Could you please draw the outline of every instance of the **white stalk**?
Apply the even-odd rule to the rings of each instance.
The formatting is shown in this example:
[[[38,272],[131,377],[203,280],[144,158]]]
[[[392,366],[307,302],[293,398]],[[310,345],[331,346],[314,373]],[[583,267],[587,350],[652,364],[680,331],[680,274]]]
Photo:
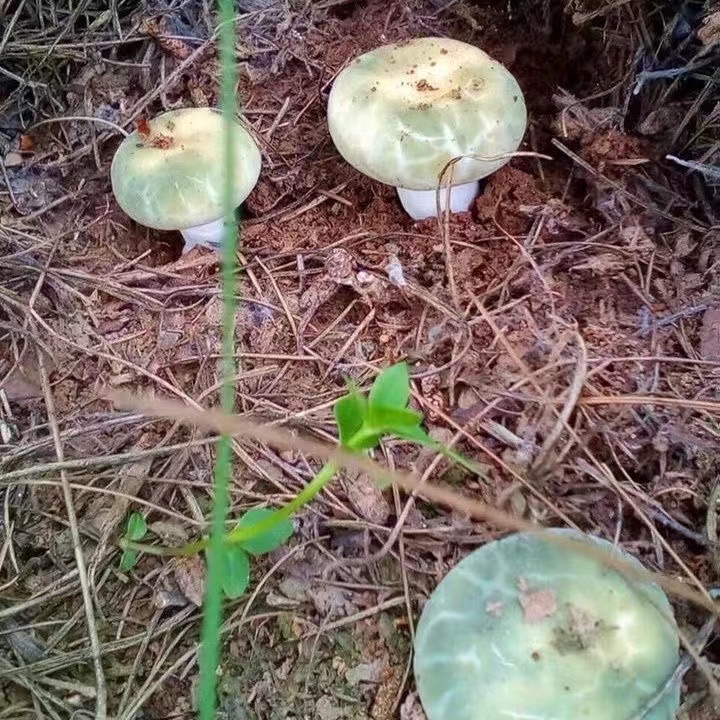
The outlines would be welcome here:
[[[185,241],[183,252],[184,254],[197,245],[204,245],[216,249],[221,246],[224,233],[224,216],[202,225],[181,229],[180,231]]]
[[[427,190],[414,190],[398,187],[396,190],[401,203],[406,212],[415,220],[419,220],[430,217],[438,217],[436,197],[438,193],[437,189]],[[467,212],[480,192],[480,181],[473,181],[468,183],[453,185],[450,189],[450,213]],[[439,196],[441,215],[446,211],[448,188],[442,186],[439,190]]]

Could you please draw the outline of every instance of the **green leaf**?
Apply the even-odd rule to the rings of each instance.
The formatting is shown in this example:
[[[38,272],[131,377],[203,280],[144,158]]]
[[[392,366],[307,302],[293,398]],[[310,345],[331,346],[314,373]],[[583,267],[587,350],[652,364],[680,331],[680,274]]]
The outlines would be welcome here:
[[[130,549],[128,549],[123,552],[120,561],[119,569],[124,572],[132,569],[136,565],[137,559],[137,551]]]
[[[410,395],[410,384],[407,364],[403,362],[390,366],[377,376],[370,390],[369,397],[369,403],[371,407],[389,407],[399,409],[406,408]]]
[[[250,577],[250,563],[248,554],[243,548],[236,544],[228,544],[222,546],[221,555],[222,577],[222,589],[226,596],[232,599],[239,597],[243,594],[249,585]]]
[[[384,433],[376,428],[369,426],[363,426],[353,437],[348,445],[346,446],[348,450],[357,451],[368,450],[376,447],[379,443],[381,438]]]
[[[423,420],[422,414],[412,410],[378,406],[371,406],[369,413],[369,421],[372,425],[372,427],[385,433],[394,433],[397,429],[418,427]]]
[[[271,552],[282,545],[292,536],[294,529],[292,521],[288,518],[283,518],[269,529],[250,539],[236,543],[247,552],[253,555],[259,555]],[[250,528],[276,514],[275,510],[268,508],[250,508],[240,519],[236,527]]]
[[[394,433],[397,437],[411,441],[423,446],[442,452],[444,449],[440,444],[435,441],[418,425],[412,426],[407,425],[403,426],[396,426]]]
[[[350,440],[359,430],[362,426],[367,412],[367,401],[365,397],[356,391],[352,392],[341,398],[335,403],[334,410],[335,419],[338,427],[340,444],[343,447],[347,447]]]
[[[147,524],[143,515],[138,512],[132,512],[128,520],[125,536],[127,539],[136,542],[142,540],[147,532]]]

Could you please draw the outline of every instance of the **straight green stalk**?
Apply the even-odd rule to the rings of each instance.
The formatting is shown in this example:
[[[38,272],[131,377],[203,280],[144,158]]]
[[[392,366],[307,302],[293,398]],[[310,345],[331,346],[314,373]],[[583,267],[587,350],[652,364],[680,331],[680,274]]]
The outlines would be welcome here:
[[[236,234],[232,159],[234,155],[234,135],[230,130],[230,123],[234,120],[236,75],[234,56],[234,0],[219,0],[220,33],[219,44],[221,67],[221,105],[226,124],[224,136],[225,178],[223,203],[225,219],[225,230],[222,249],[222,263],[223,331],[222,352],[223,384],[221,388],[221,408],[228,413],[233,413],[235,395],[232,380],[235,374],[234,354]],[[228,488],[232,471],[231,437],[225,434],[218,444],[215,471],[213,519],[207,560],[208,572],[201,636],[199,659],[200,678],[199,691],[200,720],[215,720],[216,696],[216,674],[220,653],[220,628],[222,620],[222,573],[221,556],[225,522],[228,509]]]

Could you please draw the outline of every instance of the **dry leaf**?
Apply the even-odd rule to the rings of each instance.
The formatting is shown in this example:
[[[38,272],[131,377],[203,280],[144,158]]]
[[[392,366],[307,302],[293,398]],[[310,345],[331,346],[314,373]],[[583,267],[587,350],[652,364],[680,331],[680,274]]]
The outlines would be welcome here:
[[[636,222],[632,222],[620,228],[619,236],[622,241],[624,246],[635,253],[638,258],[642,260],[647,260],[656,249],[655,244],[648,234],[645,228]]]
[[[199,608],[202,604],[205,586],[205,566],[199,554],[191,556],[175,558],[173,568],[175,581],[178,587],[188,600]]]
[[[148,529],[168,544],[182,544],[188,540],[188,534],[185,528],[178,524],[171,521],[160,520],[149,523]]]
[[[100,533],[103,543],[107,542],[126,516],[131,498],[138,495],[150,471],[152,463],[152,458],[148,458],[141,461],[123,466],[119,472],[119,492],[108,507],[108,496],[100,495],[89,506],[85,515],[85,520]],[[142,439],[136,444],[135,449],[142,449]]]
[[[702,273],[685,273],[680,279],[680,283],[684,292],[688,292],[702,288],[705,284],[705,279]]]
[[[591,256],[583,262],[574,265],[569,269],[572,271],[578,271],[587,270],[601,275],[608,274],[614,274],[623,270],[627,264],[623,257],[614,253],[609,252],[607,253],[601,253]]]
[[[660,107],[650,112],[644,120],[639,125],[637,129],[640,134],[647,136],[652,136],[676,128],[686,114],[686,110],[679,106],[668,105]]]
[[[362,474],[354,475],[348,474],[347,487],[347,496],[353,506],[362,518],[376,525],[384,525],[389,518],[391,510],[388,502],[380,489],[369,476]]]
[[[17,365],[10,373],[3,378],[0,378],[0,389],[6,393],[8,401],[12,403],[29,399],[42,397],[42,390],[39,383],[28,377]]]
[[[320,720],[338,720],[345,716],[345,712],[339,707],[331,696],[324,696],[317,700],[315,711],[316,717]]]
[[[683,231],[676,238],[673,250],[674,256],[681,258],[689,256],[694,251],[697,246],[697,242],[693,238],[689,231]]]
[[[344,677],[351,686],[356,686],[362,682],[368,682],[375,683],[380,680],[382,671],[385,667],[385,663],[383,659],[378,659],[371,663],[361,663],[347,670]]]
[[[697,37],[704,45],[709,46],[720,42],[720,11],[716,11],[708,16],[705,20],[702,27],[697,32]]]
[[[573,140],[580,140],[595,133],[601,129],[607,129],[611,127],[616,119],[620,114],[618,108],[613,107],[588,109],[571,94],[564,91],[553,96],[553,102],[560,111],[553,124],[553,129],[563,137]]]
[[[720,307],[713,307],[707,309],[704,315],[700,336],[700,348],[699,352],[700,356],[703,360],[714,361],[720,361]]]
[[[547,228],[550,233],[555,235],[563,231],[575,231],[579,232],[585,230],[588,226],[588,221],[584,218],[573,214],[573,209],[558,199],[551,198],[541,205],[519,205],[519,211],[533,217],[543,217]]]

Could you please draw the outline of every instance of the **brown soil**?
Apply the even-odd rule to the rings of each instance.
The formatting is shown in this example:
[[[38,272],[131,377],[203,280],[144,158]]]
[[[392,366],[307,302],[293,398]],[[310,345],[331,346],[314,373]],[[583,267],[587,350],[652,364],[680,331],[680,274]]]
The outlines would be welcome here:
[[[334,438],[331,406],[350,376],[366,387],[378,369],[401,358],[410,361],[414,405],[425,413],[430,434],[445,442],[460,430],[456,448],[487,468],[485,480],[440,463],[430,477],[525,518],[550,525],[574,523],[586,531],[617,539],[650,567],[712,586],[720,567],[703,528],[713,510],[708,499],[716,483],[720,401],[716,306],[720,244],[691,181],[671,179],[663,138],[640,136],[618,119],[623,99],[617,84],[632,57],[631,36],[604,37],[586,23],[575,27],[559,3],[530,4],[508,19],[505,0],[490,3],[370,0],[308,4],[293,10],[258,11],[240,27],[243,47],[252,58],[241,65],[239,93],[263,153],[263,174],[243,209],[236,344],[241,373],[236,382],[238,412]],[[165,532],[195,536],[210,507],[214,444],[190,428],[119,414],[102,395],[108,387],[192,400],[206,407],[219,405],[222,306],[218,254],[206,248],[181,256],[181,237],[137,227],[115,205],[108,170],[119,138],[76,121],[33,130],[31,150],[10,146],[22,162],[6,169],[15,184],[1,224],[0,386],[6,393],[3,473],[58,460],[51,433],[58,432],[69,468],[103,643],[130,637],[129,646],[107,651],[108,703],[127,712],[142,686],[144,718],[191,717],[196,672],[191,646],[197,640],[200,613],[193,605],[158,607],[158,592],[178,593],[167,562],[144,555],[133,574],[118,573],[115,537],[129,507],[146,510]],[[266,578],[258,598],[233,604],[223,667],[222,706],[227,717],[391,718],[412,705],[412,679],[405,676],[410,644],[404,594],[415,612],[437,581],[467,551],[504,530],[453,516],[420,500],[405,516],[405,495],[377,491],[365,478],[342,477],[303,514],[288,556],[282,550],[254,567],[252,591]],[[331,80],[349,59],[380,44],[437,32],[475,43],[509,67],[524,91],[531,120],[521,156],[489,178],[472,211],[442,222],[409,220],[392,189],[360,175],[336,153],[327,131],[325,108]],[[173,74],[198,48],[171,24],[172,11],[139,24],[150,69],[143,68],[135,46],[124,47],[115,64],[87,64],[52,115],[96,114],[104,106],[122,124],[140,103],[146,116],[177,105],[216,104],[218,71],[213,49],[203,50],[183,73]],[[0,584],[12,605],[49,592],[75,566],[59,474],[51,465],[30,484],[6,490],[16,568],[1,551]],[[279,503],[297,490],[318,466],[314,459],[247,442],[235,460],[233,512],[264,499]],[[80,591],[43,602],[25,621],[72,620],[58,648],[86,647]],[[402,442],[386,450],[396,467],[425,472],[434,457]],[[93,667],[60,660],[57,677],[93,686]],[[404,533],[380,559],[366,560],[381,549],[401,517]],[[692,629],[703,619],[691,605],[678,604],[678,613]],[[93,707],[81,693],[62,697],[63,707]],[[399,262],[407,285],[392,284],[386,270]],[[120,467],[101,461],[117,452],[137,459]],[[9,702],[28,703],[24,689],[13,684]],[[178,448],[138,460],[138,452],[166,446]],[[602,93],[603,104],[574,102]],[[38,629],[34,636],[48,642],[53,630]],[[37,353],[48,366],[45,388]]]

